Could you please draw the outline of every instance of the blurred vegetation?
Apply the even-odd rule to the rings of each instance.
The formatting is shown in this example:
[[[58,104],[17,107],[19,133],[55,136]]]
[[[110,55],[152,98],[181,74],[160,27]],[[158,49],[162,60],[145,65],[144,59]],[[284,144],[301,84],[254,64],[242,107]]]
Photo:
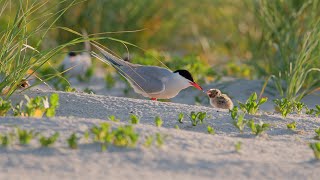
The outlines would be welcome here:
[[[86,0],[79,1],[59,18],[55,26],[67,27],[78,32],[84,29],[91,35],[111,37],[132,43],[146,50],[145,52],[137,48],[128,46],[128,50],[122,43],[106,39],[99,42],[114,51],[121,56],[125,55],[129,49],[132,62],[151,65],[161,65],[159,60],[172,69],[178,69],[185,68],[191,71],[199,81],[206,82],[217,80],[222,76],[231,76],[250,79],[262,78],[272,76],[276,83],[276,87],[281,95],[291,99],[300,99],[307,93],[314,91],[319,87],[320,77],[316,69],[320,67],[319,54],[320,4],[318,0],[268,0],[191,0],[187,1],[183,0]],[[26,0],[31,4],[37,2],[46,3],[39,10],[32,14],[33,20],[28,23],[28,28],[37,27],[43,22],[43,12],[57,13],[66,8],[71,0],[64,0],[59,3],[47,0]],[[54,29],[49,31],[41,45],[42,50],[69,42],[80,36],[61,29]],[[14,17],[20,1],[6,0],[10,2],[9,8],[3,8],[0,18],[0,24],[8,24]],[[38,42],[38,37],[33,36],[28,39],[28,43]],[[83,45],[79,44],[70,48],[74,50],[83,50]],[[3,31],[4,26],[0,26],[0,30]],[[62,59],[58,55],[54,59]],[[107,32],[112,34],[97,34]]]

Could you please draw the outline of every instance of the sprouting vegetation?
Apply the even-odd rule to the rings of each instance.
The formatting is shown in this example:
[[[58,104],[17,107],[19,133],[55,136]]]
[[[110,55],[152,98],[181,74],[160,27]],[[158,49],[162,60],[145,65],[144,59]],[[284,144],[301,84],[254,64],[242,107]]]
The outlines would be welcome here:
[[[316,142],[314,143],[310,143],[309,146],[313,151],[314,155],[317,160],[320,160],[320,142]]]
[[[78,139],[79,139],[75,133],[72,133],[68,139],[67,140],[68,145],[70,149],[77,149],[78,147]]]
[[[197,112],[197,113],[193,111],[189,114],[191,115],[189,116],[193,126],[197,126],[199,124],[203,124],[205,119],[206,117],[207,119],[207,113],[205,112]]]
[[[54,134],[48,137],[45,136],[41,136],[39,140],[39,144],[40,143],[42,147],[47,147],[51,146],[58,140],[59,136],[60,136],[58,132],[55,132]]]
[[[115,122],[120,122],[120,119],[118,119],[114,116],[116,115],[112,115],[108,117],[109,120]]]
[[[316,134],[316,137],[315,135],[314,139],[319,140],[320,140],[320,127],[314,130]]]
[[[254,93],[252,93],[245,103],[238,102],[241,110],[246,113],[254,115],[255,114],[256,114],[259,109],[259,106],[265,103],[266,101],[267,103],[267,99],[266,97],[260,98],[262,99],[257,100],[257,95],[255,91]]]
[[[17,133],[19,141],[20,144],[23,145],[28,145],[32,139],[34,139],[39,133],[33,131],[35,130],[28,130],[17,128]]]
[[[130,123],[133,124],[139,124],[140,120],[140,119],[137,115],[133,114],[131,114],[130,117]]]
[[[296,130],[296,125],[297,127],[296,121],[294,121],[292,122],[287,124],[287,128],[291,130]]]
[[[184,115],[183,113],[179,113],[178,120],[179,123],[183,123]]]
[[[59,95],[54,93],[49,98],[45,96],[38,96],[34,98],[31,98],[26,95],[25,96],[26,101],[27,101],[24,106],[24,101],[22,101],[13,108],[14,114],[14,116],[18,116],[37,117],[43,117],[44,113],[47,117],[51,117],[55,116],[56,109],[59,107]]]
[[[239,133],[243,133],[244,128],[247,122],[244,118],[245,114],[242,113],[238,115],[238,117],[237,115],[233,121],[233,125],[241,132]]]
[[[315,109],[308,109],[306,106],[306,114],[313,115],[315,115],[317,118],[320,114],[320,105],[315,105]]]
[[[6,114],[9,113],[7,112],[11,110],[12,106],[11,102],[9,101],[3,100],[0,96],[0,116],[6,116]]]
[[[242,144],[239,140],[236,144],[235,142],[235,151],[239,153],[241,149]]]
[[[163,120],[158,116],[156,116],[155,119],[155,123],[157,127],[161,127],[163,123]]]
[[[214,135],[215,134],[215,130],[212,126],[208,125],[207,128],[207,132],[210,134]]]
[[[247,125],[251,130],[252,133],[256,135],[259,135],[266,131],[270,128],[270,124],[261,122],[258,124],[255,123],[254,120],[249,120],[247,123]]]

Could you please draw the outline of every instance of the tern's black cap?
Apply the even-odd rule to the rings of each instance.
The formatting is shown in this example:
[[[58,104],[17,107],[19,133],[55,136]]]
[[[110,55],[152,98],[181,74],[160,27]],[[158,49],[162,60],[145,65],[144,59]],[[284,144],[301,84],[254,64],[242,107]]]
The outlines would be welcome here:
[[[77,55],[76,53],[71,51],[72,52],[70,52],[67,54],[71,57],[73,57]]]
[[[174,73],[178,73],[185,78],[191,81],[192,82],[194,82],[194,80],[190,72],[186,70],[177,70],[175,71],[174,72]]]

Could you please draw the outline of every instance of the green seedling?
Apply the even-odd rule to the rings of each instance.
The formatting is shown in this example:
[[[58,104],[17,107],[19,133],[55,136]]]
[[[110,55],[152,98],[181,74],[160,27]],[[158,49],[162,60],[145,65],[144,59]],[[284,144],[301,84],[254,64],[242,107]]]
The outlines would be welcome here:
[[[88,141],[90,137],[90,135],[89,131],[85,131],[83,136],[86,141]]]
[[[133,124],[139,124],[140,119],[139,118],[137,115],[131,114],[130,117],[130,123]]]
[[[23,101],[19,101],[21,102],[17,104],[16,105],[13,109],[13,115],[16,116],[24,116],[23,105],[24,102]]]
[[[156,133],[156,143],[158,147],[161,147],[164,143],[165,138],[166,136],[159,134],[161,133]]]
[[[7,134],[5,135],[0,134],[0,142],[2,147],[7,147],[11,144],[11,140],[12,140],[11,136]]]
[[[235,149],[237,153],[238,152],[239,153],[241,149],[242,144],[239,140],[235,145]]]
[[[294,103],[295,109],[298,114],[302,114],[301,113],[303,109],[303,108],[307,107],[304,103],[296,101]]]
[[[110,115],[108,119],[111,121],[116,122],[120,122],[120,119],[118,119],[113,115],[111,115],[111,117]]]
[[[214,135],[215,133],[215,129],[213,127],[208,125],[207,128],[207,132],[210,134]]]
[[[229,110],[230,113],[233,120],[235,120],[238,114],[238,107],[236,106],[234,106],[233,109]]]
[[[184,114],[182,113],[180,113],[178,119],[179,124],[180,123],[183,123]]]
[[[313,115],[314,113],[317,118],[320,114],[320,105],[316,105],[316,107],[315,105],[316,109],[310,109],[306,108],[306,114]]]
[[[49,108],[47,108],[46,112],[46,116],[49,117],[54,117],[56,113],[56,110],[59,106],[59,95],[54,93],[54,95],[53,93],[50,97],[50,103]]]
[[[127,126],[120,126],[116,129],[112,131],[112,132],[114,139],[113,138],[113,143],[115,146],[124,147],[134,147],[136,144],[139,138],[139,134],[134,130],[133,126],[129,125],[125,125]]]
[[[107,89],[110,89],[114,87],[116,83],[116,82],[113,76],[111,75],[113,74],[108,73],[105,77],[105,81]]]
[[[51,136],[47,137],[43,136],[40,137],[39,141],[42,147],[47,147],[51,146],[57,141],[59,137],[59,133],[57,132],[55,133]]]
[[[244,118],[245,114],[241,113],[243,114],[239,114],[235,120],[233,122],[234,126],[241,132],[239,133],[243,133],[244,128],[247,122]]]
[[[267,103],[268,98],[266,97],[264,97],[260,99],[257,102],[257,95],[254,91],[254,93],[252,93],[248,99],[244,104],[240,102],[238,102],[242,111],[249,114],[253,115],[256,114],[259,109],[259,106],[265,103],[266,101]]]
[[[154,140],[154,136],[150,135],[151,136],[146,136],[144,144],[145,147],[147,148],[151,147],[152,143],[153,145]]]
[[[73,134],[71,134],[69,138],[67,140],[68,145],[70,149],[77,149],[78,147],[78,138],[74,132]]]
[[[281,116],[286,117],[288,114],[293,112],[295,107],[294,102],[287,100],[289,99],[283,98],[281,99],[275,99],[274,102],[276,105],[276,111],[278,111],[283,115]]]
[[[161,127],[163,123],[163,121],[158,115],[155,119],[155,123],[157,127]]]
[[[85,88],[83,92],[84,92],[88,94],[95,94],[93,90],[89,88]]]
[[[76,89],[72,87],[69,85],[67,85],[64,89],[65,92],[76,92]]]
[[[94,142],[96,142],[100,143],[101,147],[101,151],[105,151],[107,149],[107,145],[111,143],[112,141],[112,135],[110,131],[111,129],[111,125],[108,123],[101,123],[100,126],[95,126],[90,129],[90,131],[94,136]]]
[[[55,116],[55,114],[56,110],[59,105],[59,95],[54,93],[50,96],[50,100],[48,97],[44,96],[38,96],[34,98],[31,98],[26,95],[25,94],[25,98],[27,101],[23,109],[24,104],[22,100],[19,104],[17,104],[13,110],[14,112],[14,116],[18,116],[37,117],[42,117],[45,113],[47,117],[51,117]]]
[[[175,125],[174,128],[176,129],[180,129],[178,125]]]
[[[319,140],[320,140],[320,127],[316,129],[315,128],[316,137],[315,135],[314,139]]]
[[[309,146],[313,151],[314,155],[317,160],[320,160],[320,142],[316,142],[314,143],[310,143]]]
[[[7,101],[3,100],[0,96],[0,116],[6,116],[6,115],[8,112],[12,107],[12,105],[10,101]]]
[[[190,114],[190,119],[192,123],[193,126],[197,126],[198,124],[202,124],[204,123],[204,119],[207,117],[207,113],[205,112],[201,112],[195,113],[193,110]]]
[[[19,141],[21,145],[26,145],[30,143],[30,141],[38,135],[38,133],[36,133],[32,130],[26,130],[18,128],[17,129],[17,133]]]
[[[261,122],[259,124],[255,124],[254,121],[255,120],[249,120],[247,123],[247,125],[255,135],[259,135],[261,134],[270,128],[270,124],[265,123]]]
[[[291,123],[287,124],[287,128],[291,130],[296,130],[296,122],[294,121]]]

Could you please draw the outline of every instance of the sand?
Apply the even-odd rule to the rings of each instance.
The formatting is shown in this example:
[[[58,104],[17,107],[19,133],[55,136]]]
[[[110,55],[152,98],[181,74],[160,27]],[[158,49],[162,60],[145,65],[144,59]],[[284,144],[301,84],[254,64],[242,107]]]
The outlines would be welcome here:
[[[142,99],[138,99],[100,95],[93,95],[82,93],[73,93],[57,92],[60,96],[60,105],[56,117],[39,119],[15,117],[0,117],[0,132],[10,131],[15,126],[27,129],[34,129],[48,135],[55,131],[59,132],[61,136],[58,142],[52,148],[40,148],[39,144],[34,140],[30,146],[23,146],[15,145],[9,148],[0,148],[0,179],[119,179],[167,179],[305,179],[319,179],[320,162],[314,159],[313,152],[308,146],[309,141],[313,143],[314,129],[320,126],[320,119],[313,116],[293,114],[285,118],[271,111],[273,107],[271,102],[261,107],[269,112],[261,111],[257,116],[249,116],[257,122],[262,121],[273,125],[263,136],[254,136],[247,127],[242,135],[233,125],[228,111],[209,107],[204,95],[199,94],[195,89],[187,89],[171,102],[158,102]],[[85,139],[81,139],[79,149],[75,150],[69,150],[65,141],[72,132],[82,134],[91,127],[102,122],[109,122],[115,126],[124,124],[128,124],[128,120],[131,113],[140,116],[140,123],[135,126],[141,137],[137,147],[132,149],[112,147],[102,153],[98,144],[86,143]],[[222,88],[236,99],[244,100],[254,91],[261,87],[261,81],[247,81],[243,80],[232,83],[216,84],[212,86]],[[186,117],[181,125],[177,120],[180,112],[188,114],[192,111],[206,111],[211,117],[207,119],[205,124],[194,127]],[[159,132],[167,136],[162,147],[153,146],[149,148],[143,147],[144,136]],[[24,92],[30,96],[48,95],[54,92],[45,90],[32,90]],[[319,104],[319,95],[305,98],[310,105]],[[297,128],[296,132],[287,129],[286,124],[293,121],[297,121]],[[154,119],[158,115],[164,120],[163,126],[159,128],[155,126]],[[204,99],[202,105],[193,105],[195,94]],[[216,135],[207,134],[207,125],[213,126],[216,131]],[[17,93],[12,98],[13,102],[17,102],[23,98],[23,94]],[[111,115],[115,115],[121,122],[112,122],[107,119]],[[272,99],[276,97],[271,89],[264,94]],[[242,143],[240,152],[235,152],[235,145],[238,141]],[[174,129],[175,125],[179,126],[180,130]]]

